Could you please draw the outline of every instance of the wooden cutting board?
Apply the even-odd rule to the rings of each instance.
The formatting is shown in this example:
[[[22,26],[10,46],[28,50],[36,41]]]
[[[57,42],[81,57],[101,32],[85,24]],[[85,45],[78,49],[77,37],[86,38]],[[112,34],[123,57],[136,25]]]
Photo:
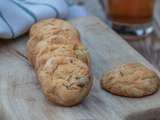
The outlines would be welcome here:
[[[97,18],[93,17],[86,17],[71,21],[79,31],[80,31],[83,43],[87,46],[91,55],[92,63],[92,69],[94,76],[94,84],[92,89],[89,95],[80,105],[70,108],[57,106],[52,103],[48,102],[43,95],[39,84],[34,71],[32,67],[28,62],[25,56],[26,48],[27,36],[22,37],[17,40],[13,41],[2,41],[0,44],[0,120],[154,120],[158,120],[158,117],[160,117],[160,109],[157,108],[160,107],[160,91],[155,94],[154,95],[142,98],[133,98],[121,97],[113,95],[105,91],[100,88],[100,82],[101,76],[103,72],[124,63],[135,62],[140,62],[144,64],[153,69],[160,75],[160,73],[151,65],[138,53],[132,48],[128,44]]]

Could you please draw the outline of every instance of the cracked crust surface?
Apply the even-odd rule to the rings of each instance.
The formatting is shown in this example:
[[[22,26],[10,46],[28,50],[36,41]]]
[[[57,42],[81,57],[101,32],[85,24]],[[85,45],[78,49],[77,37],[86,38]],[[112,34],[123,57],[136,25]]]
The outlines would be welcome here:
[[[159,78],[156,74],[156,73],[149,69],[143,65],[139,63],[128,63],[130,64],[126,64],[122,65],[116,69],[113,70],[109,72],[105,73],[101,81],[101,84],[102,88],[114,94],[122,96],[131,97],[141,97],[146,96],[152,94],[158,90],[159,88],[160,83]]]
[[[50,39],[50,41],[54,42],[55,43],[61,43],[65,44],[68,43],[72,44],[75,43],[80,42],[80,37],[79,33],[70,23],[63,20],[57,19],[49,19],[47,20],[43,20],[33,25],[30,31],[30,38],[27,44],[28,52],[28,58],[30,61],[30,62],[34,64],[33,61],[36,55],[36,49],[35,51],[36,46],[39,42],[43,40]]]
[[[27,48],[28,59],[33,65],[37,73],[38,78],[42,86],[43,92],[48,99],[53,102],[63,106],[72,106],[77,104],[81,102],[88,94],[91,88],[92,84],[90,69],[90,62],[88,52],[84,45],[80,41],[79,33],[77,31],[71,24],[65,21],[56,19],[48,19],[50,20],[45,20],[35,24],[31,29],[30,36],[30,40],[28,41]]]
[[[49,44],[46,39],[45,41],[42,41],[38,43],[35,49],[36,51],[35,58],[33,59],[33,63],[35,63],[35,67],[38,68],[41,66],[43,66],[47,59],[53,56],[62,56],[75,57],[80,60],[87,64],[89,64],[90,63],[89,56],[87,49],[81,44],[80,43],[74,44]]]
[[[33,25],[30,31],[30,36],[44,37],[47,38],[45,37],[49,37],[53,34],[51,33],[57,33],[61,32],[61,33],[66,31],[70,31],[71,32],[70,35],[74,34],[74,35],[78,37],[76,38],[80,38],[79,32],[74,28],[72,24],[66,21],[60,19],[50,18],[52,19],[43,20]]]
[[[39,72],[38,70],[39,78],[43,87],[44,94],[47,96],[50,101],[53,101],[58,104],[62,104],[65,106],[75,105],[79,103],[88,93],[91,87],[90,74],[88,66],[86,64],[75,58],[69,57],[53,57],[49,59],[48,60],[44,66]]]

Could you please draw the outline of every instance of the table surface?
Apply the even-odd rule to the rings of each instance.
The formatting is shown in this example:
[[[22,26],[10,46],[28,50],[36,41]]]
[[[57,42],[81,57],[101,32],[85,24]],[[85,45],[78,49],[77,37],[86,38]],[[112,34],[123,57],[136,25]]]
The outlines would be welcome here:
[[[144,39],[136,41],[128,41],[129,44],[133,47],[142,55],[149,61],[157,68],[160,70],[160,6],[160,0],[157,0],[155,10],[155,25],[154,23],[155,28],[155,32],[151,35]],[[88,11],[92,14],[100,18],[101,18],[102,21],[105,21],[105,16],[102,3],[103,3],[103,0],[68,0],[85,6]]]
[[[142,98],[138,98],[136,99],[117,96],[111,94],[101,89],[100,82],[101,77],[104,72],[114,68],[122,64],[130,62],[139,62],[143,64],[152,69],[160,76],[160,72],[156,70],[156,69],[121,38],[110,29],[96,17],[85,17],[72,21],[73,25],[78,29],[81,34],[82,41],[88,49],[92,61],[93,85],[92,89],[87,97],[80,105],[73,107],[66,108],[57,106],[47,101],[41,91],[40,86],[36,78],[34,70],[28,62],[24,56],[26,55],[26,44],[28,36],[21,37],[13,42],[9,42],[4,44],[0,41],[0,66],[1,64],[0,71],[0,120],[56,120],[121,120],[159,120],[160,116],[159,113],[160,109],[157,109],[157,106],[160,106],[160,91],[156,92],[154,95]]]

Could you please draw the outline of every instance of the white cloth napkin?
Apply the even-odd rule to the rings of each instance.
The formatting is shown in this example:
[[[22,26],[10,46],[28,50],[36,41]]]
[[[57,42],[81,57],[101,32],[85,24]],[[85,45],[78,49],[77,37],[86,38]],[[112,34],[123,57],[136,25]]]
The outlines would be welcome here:
[[[88,14],[84,8],[80,6],[76,5],[70,5],[64,0],[0,0],[0,38],[9,39],[17,37],[21,35],[27,31],[31,26],[33,24],[40,20],[50,18],[52,17],[66,19],[72,19],[77,17],[84,16],[88,15]]]

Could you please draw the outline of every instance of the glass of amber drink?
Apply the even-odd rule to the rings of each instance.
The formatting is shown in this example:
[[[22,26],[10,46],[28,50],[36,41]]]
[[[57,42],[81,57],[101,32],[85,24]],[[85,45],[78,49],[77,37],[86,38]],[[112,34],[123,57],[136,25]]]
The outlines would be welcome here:
[[[150,34],[154,31],[152,24],[153,20],[153,15],[155,0],[105,0],[106,11],[106,15],[109,23],[113,29],[123,36],[127,38],[142,37],[144,37]]]

